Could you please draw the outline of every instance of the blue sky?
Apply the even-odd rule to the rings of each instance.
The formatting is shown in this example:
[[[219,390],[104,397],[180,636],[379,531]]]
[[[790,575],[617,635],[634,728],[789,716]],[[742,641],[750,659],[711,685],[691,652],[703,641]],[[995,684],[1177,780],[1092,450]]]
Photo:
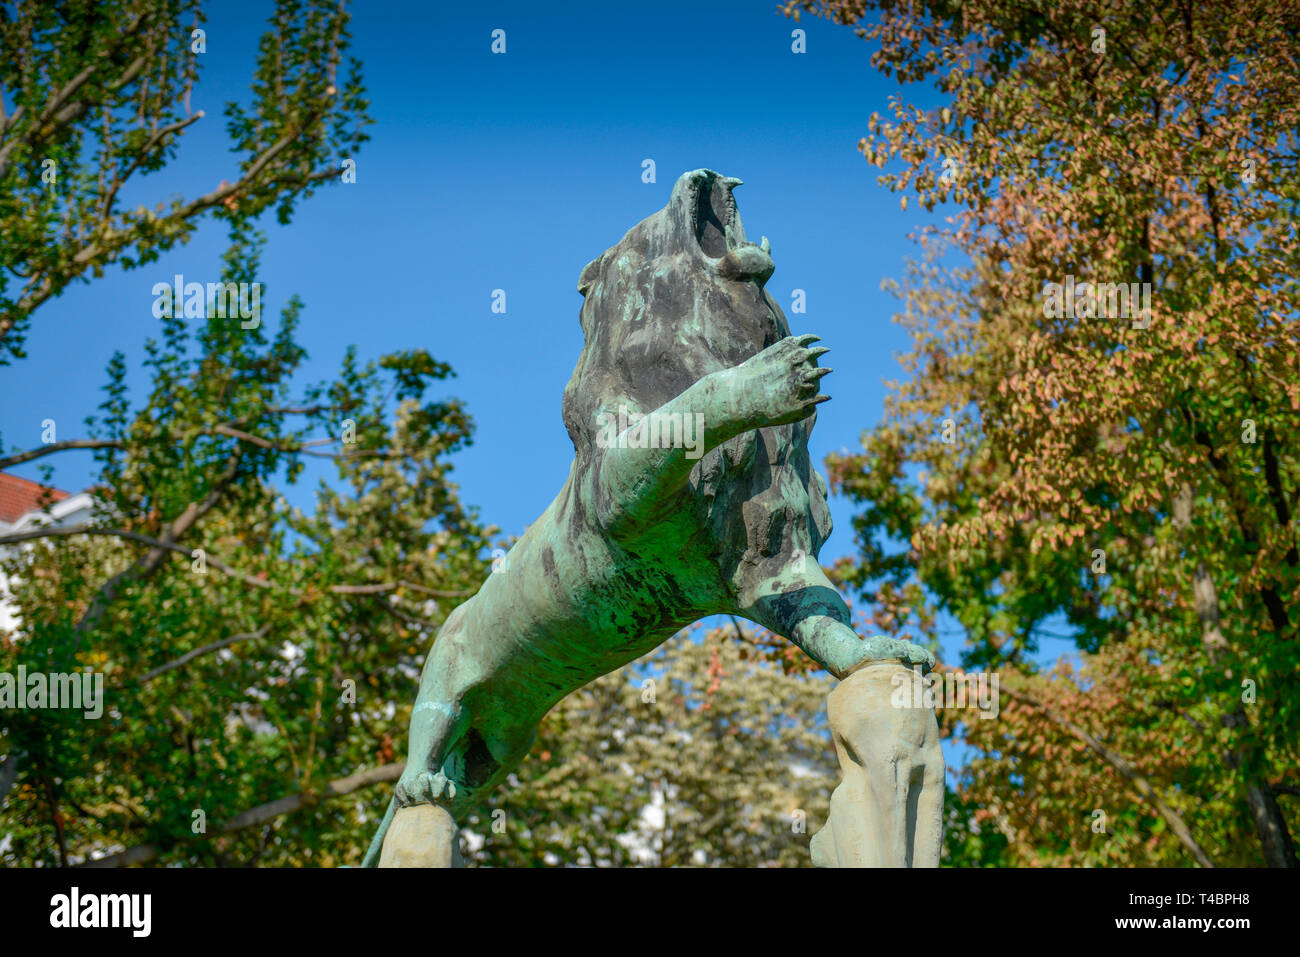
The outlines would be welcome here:
[[[302,381],[331,377],[350,343],[367,359],[395,349],[424,347],[458,372],[446,390],[464,399],[478,426],[474,446],[453,459],[462,497],[507,534],[518,534],[544,510],[566,477],[573,452],[560,418],[560,397],[581,348],[576,283],[580,269],[665,202],[679,173],[703,166],[746,180],[736,195],[749,237],[769,236],[777,269],[767,287],[785,309],[794,332],[816,332],[832,350],[822,363],[833,367],[811,444],[815,463],[837,448],[856,447],[860,433],[881,418],[886,379],[902,375],[894,356],[908,346],[903,331],[889,320],[898,304],[878,287],[919,250],[905,237],[926,215],[884,190],[856,147],[872,111],[885,112],[898,84],[869,67],[870,48],[849,29],[809,18],[798,24],[778,14],[773,0],[700,4],[674,1],[652,4],[498,4],[353,3],[353,52],[362,60],[376,125],[357,159],[357,183],[331,185],[303,204],[287,229],[267,217],[263,314],[272,325],[285,298],[296,293],[306,301],[299,338],[311,354]],[[193,242],[146,267],[80,284],[37,311],[27,343],[29,358],[1,371],[0,432],[5,449],[38,445],[42,419],[55,418],[60,439],[84,436],[83,419],[100,401],[105,365],[115,348],[127,353],[135,396],[143,396],[142,342],[159,330],[151,311],[151,285],[183,272],[187,280],[214,281],[227,240],[222,227],[209,223]],[[126,203],[200,194],[237,175],[237,159],[227,148],[220,108],[228,98],[246,99],[257,38],[272,7],[268,1],[210,4],[204,69],[192,106],[207,110],[167,169],[135,183]],[[62,489],[84,488],[93,473],[90,452],[68,452],[47,458]],[[824,563],[854,551],[848,503],[832,501],[836,529],[821,556]],[[507,291],[507,314],[491,313],[492,289]],[[807,53],[792,53],[791,30],[807,30]],[[491,33],[506,30],[506,54],[491,54]],[[807,314],[791,313],[795,288],[806,290]],[[645,158],[656,163],[657,183],[641,181]],[[932,92],[913,88],[907,97],[925,107]],[[14,471],[37,478],[35,462]],[[290,496],[305,506],[309,486]]]
[[[835,367],[814,437],[814,456],[848,445],[881,414],[882,378],[898,373],[892,355],[906,343],[889,319],[895,302],[878,290],[882,277],[900,274],[915,213],[902,213],[855,148],[871,110],[882,110],[895,85],[868,68],[868,47],[849,30],[806,19],[798,26],[764,2],[624,8],[604,3],[551,9],[501,4],[475,10],[397,3],[358,4],[351,29],[372,99],[373,138],[358,155],[358,182],[330,186],[302,205],[291,227],[263,222],[270,236],[262,268],[270,324],[286,296],[297,292],[307,303],[300,337],[311,356],[305,379],[331,375],[350,342],[367,358],[397,348],[425,347],[458,371],[448,390],[466,400],[478,426],[476,445],[456,460],[464,496],[507,532],[517,533],[543,510],[566,476],[572,450],[559,417],[560,396],[581,347],[576,282],[580,268],[665,203],[674,180],[684,170],[707,166],[747,181],[736,193],[748,233],[770,237],[777,270],[767,286],[786,309],[794,332],[816,331],[833,351],[824,362]],[[158,333],[150,288],[178,272],[201,281],[215,278],[226,237],[220,225],[208,224],[193,242],[146,267],[80,284],[37,312],[28,340],[29,358],[5,370],[0,429],[6,447],[36,445],[43,418],[55,418],[61,439],[80,436],[82,418],[98,404],[105,363],[117,348],[136,366],[145,337]],[[207,111],[166,171],[136,182],[126,203],[204,192],[237,173],[219,117],[225,99],[246,96],[256,39],[270,3],[222,3],[210,10],[204,72],[192,104]],[[50,457],[62,488],[82,487],[92,474],[88,452]],[[827,557],[851,550],[846,508],[840,506]],[[808,53],[791,53],[791,29],[808,30]],[[491,30],[506,29],[507,54],[490,54]],[[790,313],[794,288],[807,290],[807,315]],[[491,313],[491,292],[506,289],[507,315]],[[656,162],[657,183],[642,183],[642,161]],[[530,463],[526,473],[502,464],[510,458]],[[36,478],[34,463],[18,471]]]

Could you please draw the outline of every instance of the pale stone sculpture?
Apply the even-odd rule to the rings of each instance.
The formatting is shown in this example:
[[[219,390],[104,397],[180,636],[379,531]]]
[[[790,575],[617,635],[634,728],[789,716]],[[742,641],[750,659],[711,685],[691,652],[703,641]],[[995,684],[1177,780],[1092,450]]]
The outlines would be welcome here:
[[[458,868],[464,866],[459,849],[458,827],[446,808],[435,805],[421,804],[400,808],[396,811],[384,842],[378,863],[378,867],[413,867]]]
[[[794,642],[835,676],[843,678],[865,663],[889,658],[929,668],[934,657],[918,646],[882,636],[861,639],[852,630],[848,608],[815,560],[831,528],[824,480],[811,465],[807,448],[823,375],[816,335],[791,336],[784,314],[763,286],[774,270],[768,243],[747,242],[732,192],[741,181],[698,169],[679,178],[667,206],[639,224],[581,272],[583,350],[564,395],[563,416],[576,453],[568,480],[546,512],[525,533],[476,595],[450,613],[428,655],[411,721],[407,765],[365,861],[375,864],[397,809],[435,804],[454,819],[483,799],[526,756],[540,718],[566,694],[646,654],[699,618],[724,613],[745,617]],[[431,860],[448,857],[434,846]]]
[[[832,794],[828,822],[810,841],[813,863],[825,867],[938,867],[941,846],[945,764],[940,747],[937,721],[932,708],[921,706],[922,694],[908,694],[908,706],[895,705],[899,683],[918,681],[920,676],[900,662],[877,662],[860,669],[841,682],[828,697],[828,715],[843,779]]]

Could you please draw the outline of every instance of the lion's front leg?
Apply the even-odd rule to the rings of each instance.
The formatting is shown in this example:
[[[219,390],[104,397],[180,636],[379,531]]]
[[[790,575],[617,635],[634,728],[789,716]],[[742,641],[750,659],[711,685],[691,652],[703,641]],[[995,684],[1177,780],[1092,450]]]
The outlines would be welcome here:
[[[817,563],[815,555],[776,557],[746,584],[742,593],[737,595],[739,614],[794,643],[835,677],[842,679],[869,663],[885,660],[896,660],[928,670],[936,663],[933,654],[914,643],[882,635],[861,638],[852,628],[850,611],[839,593]]]
[[[601,450],[592,497],[600,524],[614,535],[625,529],[654,521],[672,508],[676,493],[684,487],[692,469],[703,455],[743,432],[796,422],[813,414],[817,405],[829,398],[818,391],[821,378],[832,370],[816,366],[818,357],[830,350],[813,346],[819,337],[808,334],[784,338],[736,367],[709,374],[660,407],[645,414],[620,432],[607,430],[597,442]]]
[[[464,658],[452,652],[461,637],[473,599],[453,610],[442,627],[426,658],[415,703],[410,718],[406,767],[396,787],[397,803],[404,807],[422,804],[440,804],[450,809],[457,796],[456,784],[444,773],[444,764],[458,739],[462,737],[469,725],[471,716],[464,707],[464,690],[473,677]]]

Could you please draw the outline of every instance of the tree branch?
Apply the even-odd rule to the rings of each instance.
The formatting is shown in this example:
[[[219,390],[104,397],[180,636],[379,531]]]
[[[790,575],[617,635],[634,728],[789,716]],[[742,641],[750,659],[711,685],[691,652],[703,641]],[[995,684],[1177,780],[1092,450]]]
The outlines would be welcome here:
[[[101,59],[82,70],[51,96],[33,123],[27,136],[17,138],[0,147],[0,179],[8,172],[11,155],[20,144],[33,149],[56,134],[70,120],[84,113],[88,108],[89,103],[69,102],[101,66]],[[106,49],[100,52],[100,57],[110,56],[134,38],[146,21],[146,14],[137,14]],[[131,63],[116,80],[106,85],[108,89],[115,91],[128,84],[135,78],[147,63],[147,58],[142,56]],[[0,137],[8,136],[24,113],[20,106],[0,130]]]
[[[122,538],[150,546],[155,550],[165,550],[191,557],[192,549],[125,529],[84,526],[49,526],[1,536],[0,545],[13,544],[43,538],[59,538],[80,535]],[[434,597],[445,598],[469,597],[476,593],[472,590],[438,590],[404,580],[394,582],[352,585],[330,585],[325,591],[335,594],[381,594],[404,588]],[[227,575],[253,587],[262,588],[275,588],[271,582],[239,571],[204,551],[204,562]],[[287,592],[297,598],[306,594],[303,589],[287,588]]]
[[[245,811],[218,826],[217,834],[223,835],[261,824],[297,810],[317,795],[308,796],[300,792],[266,803]],[[326,798],[342,796],[375,784],[398,779],[406,766],[403,761],[361,771],[347,777],[336,779],[328,783],[319,797]],[[103,858],[84,861],[77,866],[91,868],[109,868],[148,863],[157,857],[163,849],[152,843],[130,848]]]
[[[1153,807],[1201,866],[1208,868],[1214,867],[1212,861],[1195,840],[1181,816],[1162,799],[1157,791],[1124,756],[1107,747],[1081,727],[1060,716],[1030,696],[1003,687],[1000,692],[1038,711],[1046,718],[1066,731],[1086,745],[1130,782],[1139,795]]]
[[[254,632],[238,634],[203,646],[192,650],[169,662],[144,674],[139,680],[139,684],[143,685],[162,674],[181,667],[194,659],[229,646],[243,640],[259,638],[265,635],[270,625],[266,625]]]
[[[116,196],[122,185],[128,180],[166,136],[183,130],[205,116],[205,111],[200,110],[197,114],[157,130],[144,145],[136,153],[131,162],[120,175],[115,174],[113,184],[107,191],[101,212],[101,218],[106,226],[111,215]]]
[[[119,584],[129,576],[149,576],[159,568],[169,551],[176,551],[175,543],[218,503],[225,494],[226,486],[236,477],[242,454],[238,447],[227,459],[225,468],[215,479],[207,496],[200,502],[190,503],[166,529],[161,539],[145,556],[107,581],[99,590],[74,629],[77,635],[72,648],[74,655],[80,642],[80,636],[100,618],[115,595]]]
[[[46,274],[38,282],[35,276],[16,302],[0,316],[0,338],[4,337],[19,321],[49,299],[96,261],[105,259],[130,243],[139,231],[129,229],[115,232],[106,226],[100,232],[99,239],[91,241],[71,255],[67,265],[57,269],[57,275]],[[233,184],[227,184],[174,209],[164,217],[154,219],[153,227],[165,233],[168,227],[179,225],[224,202],[239,191],[247,189],[276,157],[300,138],[305,128],[321,117],[314,112],[302,126],[292,125],[284,135],[255,158],[246,171]],[[338,172],[332,168],[314,172],[301,177],[301,185],[328,179]],[[6,164],[4,153],[11,145],[0,150],[0,176]],[[279,183],[273,178],[267,185]]]
[[[78,439],[45,444],[29,450],[0,458],[0,471],[59,451],[77,449],[115,448],[122,449],[126,447],[120,440],[104,439]],[[306,446],[336,442],[338,438],[326,438],[309,440],[297,446],[280,445],[258,436],[234,428],[235,422],[227,422],[203,431],[203,434],[220,434],[269,449],[294,454],[302,454],[334,459],[346,457],[335,453],[319,453],[306,451]],[[311,414],[327,410],[329,406],[313,406],[309,407],[267,408],[265,414]]]
[[[0,470],[60,451],[74,449],[123,448],[122,442],[114,440],[87,440],[70,440],[46,444],[30,450],[19,453],[0,459]]]

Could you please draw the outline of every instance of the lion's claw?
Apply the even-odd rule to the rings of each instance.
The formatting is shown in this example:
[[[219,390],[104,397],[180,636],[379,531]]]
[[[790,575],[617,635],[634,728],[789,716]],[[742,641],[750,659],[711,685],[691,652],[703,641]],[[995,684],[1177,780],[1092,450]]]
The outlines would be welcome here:
[[[440,771],[419,770],[410,776],[404,773],[396,788],[397,801],[403,806],[438,803],[445,794],[446,800],[454,800],[456,796],[456,785]]]
[[[817,359],[831,351],[825,346],[812,347],[813,343],[821,341],[815,334],[808,333],[797,336],[789,336],[770,346],[748,360],[738,368],[741,378],[741,393],[745,398],[737,413],[741,422],[754,427],[776,426],[795,422],[812,415],[815,405],[828,400],[829,396],[819,392],[820,381],[833,370],[817,366]]]

